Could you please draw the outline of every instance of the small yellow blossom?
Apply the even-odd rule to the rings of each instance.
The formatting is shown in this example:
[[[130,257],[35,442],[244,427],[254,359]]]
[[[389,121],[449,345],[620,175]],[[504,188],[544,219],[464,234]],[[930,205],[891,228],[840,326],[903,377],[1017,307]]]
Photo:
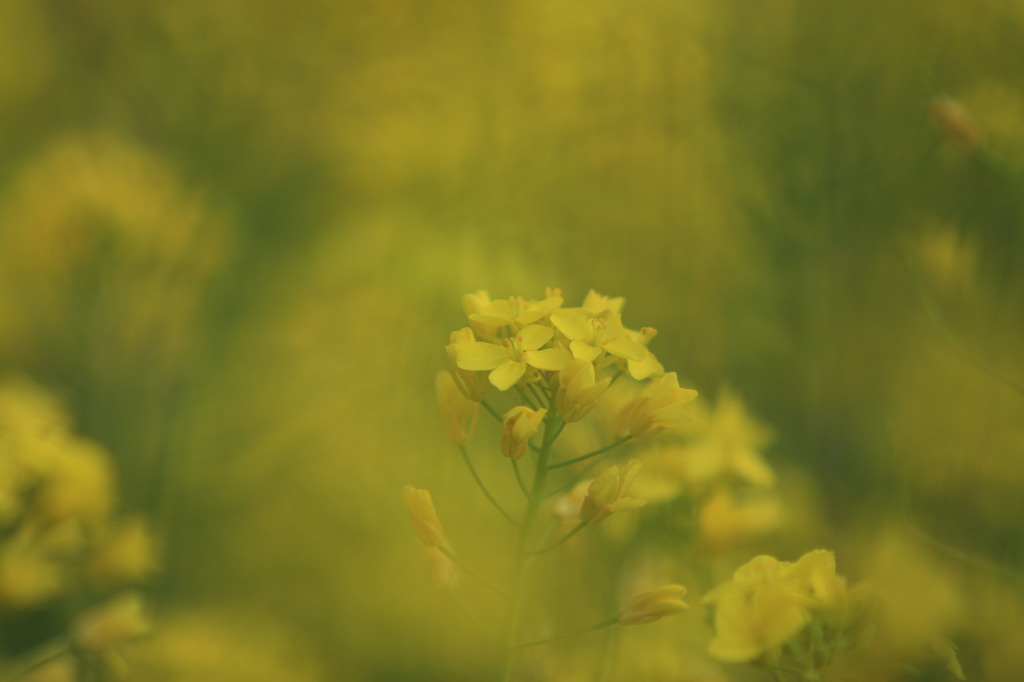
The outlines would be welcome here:
[[[435,392],[445,429],[449,437],[455,445],[464,445],[472,435],[476,425],[480,405],[466,397],[463,392],[459,390],[452,374],[446,371],[441,371],[436,375],[435,384]]]
[[[150,620],[144,611],[141,596],[134,591],[117,596],[106,603],[82,614],[75,622],[73,638],[76,646],[83,650],[95,653],[107,653],[122,644],[148,633],[151,628]]]
[[[629,461],[621,472],[617,466],[611,466],[590,484],[587,495],[580,509],[580,521],[591,525],[599,523],[615,512],[637,510],[645,505],[645,501],[624,496],[642,464],[636,459]]]
[[[566,422],[579,421],[593,409],[610,384],[611,377],[603,377],[598,380],[592,363],[584,360],[572,360],[564,365],[558,375],[558,386],[556,396],[558,414]]]
[[[571,358],[569,352],[560,348],[542,348],[553,336],[553,328],[542,325],[529,325],[522,328],[511,339],[501,339],[493,343],[479,341],[460,345],[457,357],[457,366],[463,370],[480,371],[491,370],[488,378],[492,385],[502,391],[508,390],[524,376],[528,365],[537,369],[548,371],[559,371]]]
[[[618,622],[623,625],[646,624],[688,609],[688,605],[682,600],[687,591],[683,585],[671,584],[640,593],[624,606],[620,613]]]
[[[477,311],[467,316],[472,322],[499,327],[506,326],[515,326],[520,327],[533,324],[548,316],[560,307],[563,301],[561,296],[553,289],[546,298],[540,301],[527,301],[520,297],[511,297],[497,300],[481,305],[482,300],[476,302]]]
[[[652,437],[667,429],[683,429],[691,420],[684,406],[698,396],[696,390],[679,388],[677,374],[672,372],[654,380],[638,394],[632,403],[628,404],[619,416],[619,432],[624,435],[629,435],[636,440]]]
[[[411,486],[406,486],[403,490],[403,498],[410,515],[414,529],[422,545],[428,548],[445,546],[445,539],[429,491],[415,488]]]
[[[584,299],[582,308],[594,316],[598,316],[605,313],[620,314],[625,301],[624,297],[617,297],[613,298],[599,294],[591,288]]]
[[[517,406],[511,409],[503,416],[502,425],[501,451],[505,456],[515,460],[519,459],[526,453],[530,439],[537,431],[544,420],[547,413],[547,409],[534,410],[524,406]]]

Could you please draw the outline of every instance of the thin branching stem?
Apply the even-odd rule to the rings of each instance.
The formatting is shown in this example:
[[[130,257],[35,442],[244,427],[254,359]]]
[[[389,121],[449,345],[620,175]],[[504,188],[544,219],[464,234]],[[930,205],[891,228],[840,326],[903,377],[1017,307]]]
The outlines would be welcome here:
[[[516,480],[520,488],[525,496],[529,499],[530,495],[529,491],[522,477],[518,464],[518,460],[511,460]]]
[[[466,464],[472,476],[480,489],[487,498],[492,504],[509,522],[518,527],[518,523],[493,496],[484,484],[470,458],[465,445],[459,445],[459,449]]]
[[[574,536],[587,526],[587,522],[581,522],[565,535],[558,540],[542,548],[530,552],[531,555],[541,554],[556,548]]]
[[[515,643],[515,646],[519,648],[535,646],[541,645],[585,634],[614,625],[618,623],[618,616],[599,623],[575,631],[541,639]]]
[[[581,456],[564,461],[551,464],[549,468],[554,469],[574,464],[602,454],[631,440],[631,436],[625,436],[604,447]]]

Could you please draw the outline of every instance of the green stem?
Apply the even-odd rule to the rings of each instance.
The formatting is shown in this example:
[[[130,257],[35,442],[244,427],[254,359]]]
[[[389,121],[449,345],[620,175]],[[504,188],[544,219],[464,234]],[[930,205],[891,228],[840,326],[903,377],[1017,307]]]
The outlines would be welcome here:
[[[551,452],[552,445],[560,428],[562,421],[556,413],[553,395],[549,403],[550,408],[545,418],[543,440],[538,455],[528,502],[520,528],[520,534],[514,568],[514,587],[510,601],[504,636],[505,644],[505,655],[502,678],[503,682],[510,682],[518,648],[516,642],[523,607],[528,565],[531,558],[529,548],[537,515],[544,499],[543,491],[549,468],[547,463]]]
[[[516,480],[518,484],[524,495],[528,498],[531,496],[524,482],[519,469],[518,460],[511,460]]]
[[[482,481],[470,459],[465,445],[459,445],[459,449],[466,464],[469,470],[481,491],[493,505],[509,522],[518,527],[518,523],[502,506],[489,491]]]
[[[495,411],[486,401],[481,401],[480,404],[484,407],[486,411],[491,414],[500,424],[503,420],[502,416]]]
[[[13,680],[20,680],[27,677],[32,673],[65,655],[69,655],[72,650],[70,645],[67,641],[61,640],[51,644],[50,646],[40,652],[35,659],[29,662],[13,675]]]
[[[565,535],[555,542],[545,547],[529,552],[529,554],[534,555],[540,554],[556,548],[568,540],[588,525],[586,522],[581,522]]]
[[[578,457],[550,465],[551,470],[577,463],[604,453],[629,441],[632,436],[624,436],[618,440],[604,447]]]
[[[443,546],[436,547],[463,571],[482,585],[492,591],[502,596],[506,596],[505,591],[495,585],[467,566],[459,559],[447,548]]]
[[[630,437],[627,436],[612,445],[602,449],[603,451],[600,456],[595,459],[571,478],[561,485],[548,492],[545,497],[549,498],[572,488],[585,478],[592,469],[605,459],[604,455],[606,455],[609,450],[616,445],[630,441]]]
[[[519,648],[541,645],[589,633],[618,623],[618,617],[616,617],[597,624],[575,631],[542,639],[516,643],[515,646]]]
[[[516,390],[524,404],[530,408],[536,411],[537,406],[526,392],[520,387],[516,385]]]

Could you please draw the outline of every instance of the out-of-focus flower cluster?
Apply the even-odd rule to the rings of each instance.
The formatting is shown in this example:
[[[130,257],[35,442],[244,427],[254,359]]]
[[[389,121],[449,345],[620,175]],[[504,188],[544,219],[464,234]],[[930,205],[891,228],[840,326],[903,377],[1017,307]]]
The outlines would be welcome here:
[[[704,603],[714,607],[714,636],[709,645],[709,654],[717,660],[734,663],[753,663],[781,671],[799,672],[803,679],[821,679],[825,670],[834,666],[840,671],[852,661],[862,673],[878,666],[887,657],[898,661],[898,666],[926,657],[942,663],[957,678],[964,679],[955,648],[939,631],[919,631],[913,649],[893,647],[890,642],[877,642],[879,635],[900,638],[908,632],[908,627],[888,628],[893,589],[867,582],[849,588],[845,577],[837,573],[834,552],[819,549],[806,553],[795,562],[786,562],[767,555],[757,556],[736,570],[731,579],[717,586],[704,597]],[[902,611],[925,609],[923,604],[903,604]]]
[[[59,602],[66,602],[71,613],[70,633],[52,632],[51,637],[69,636],[76,650],[105,656],[122,643],[145,632],[149,626],[137,588],[157,569],[156,543],[143,518],[117,515],[116,478],[111,458],[102,447],[73,433],[68,419],[51,396],[26,380],[9,378],[0,383],[0,611],[10,623]]]

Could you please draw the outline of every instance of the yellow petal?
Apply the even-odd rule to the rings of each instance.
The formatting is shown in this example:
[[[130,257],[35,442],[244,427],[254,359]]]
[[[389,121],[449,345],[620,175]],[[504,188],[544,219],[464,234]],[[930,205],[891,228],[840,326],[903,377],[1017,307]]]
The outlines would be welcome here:
[[[571,340],[590,340],[593,336],[593,329],[587,318],[578,313],[567,311],[561,311],[551,315],[551,322],[561,333]]]
[[[566,364],[573,359],[569,352],[563,349],[543,349],[545,350],[528,351],[523,354],[524,360],[531,366],[544,371],[559,371]]]
[[[602,347],[608,352],[614,355],[638,362],[643,361],[646,357],[648,352],[646,348],[638,342],[623,338],[617,338],[608,340],[602,343]]]
[[[494,369],[509,359],[508,348],[484,342],[473,342],[459,346],[456,364],[460,369],[477,371]]]
[[[554,332],[553,328],[542,325],[530,325],[521,329],[516,335],[520,348],[525,351],[531,351],[539,349],[552,338]]]
[[[517,383],[526,371],[526,363],[508,360],[490,372],[489,380],[498,390],[503,391],[507,390]]]
[[[570,349],[574,358],[588,362],[594,362],[602,353],[601,348],[593,346],[588,341],[578,340],[574,340],[570,342]]]

